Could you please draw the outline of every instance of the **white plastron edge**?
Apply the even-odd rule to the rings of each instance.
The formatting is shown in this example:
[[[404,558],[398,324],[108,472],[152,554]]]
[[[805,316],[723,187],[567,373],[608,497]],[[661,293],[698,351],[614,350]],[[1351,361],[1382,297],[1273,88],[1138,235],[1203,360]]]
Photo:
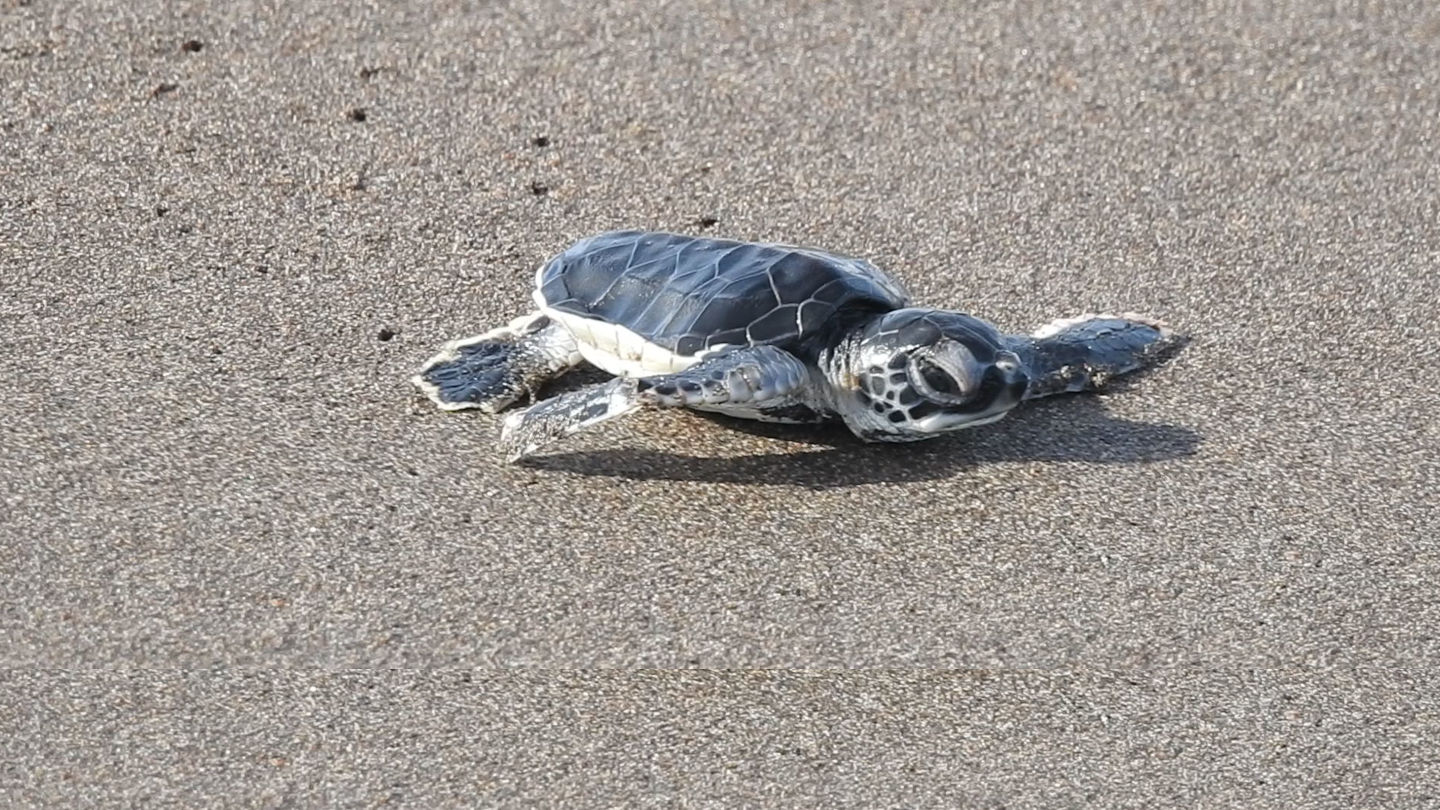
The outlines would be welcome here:
[[[623,326],[545,307],[542,311],[574,335],[579,353],[588,363],[617,376],[637,378],[674,373],[685,370],[703,358],[703,354],[691,357],[681,356],[646,340],[642,336]]]

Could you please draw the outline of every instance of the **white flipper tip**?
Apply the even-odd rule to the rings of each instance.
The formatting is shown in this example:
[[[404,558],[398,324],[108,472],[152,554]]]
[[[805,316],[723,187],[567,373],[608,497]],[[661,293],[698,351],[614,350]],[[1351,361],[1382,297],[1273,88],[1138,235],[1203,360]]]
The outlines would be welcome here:
[[[1167,324],[1155,318],[1132,312],[1127,312],[1117,315],[1102,313],[1087,313],[1073,317],[1056,319],[1036,329],[1030,337],[1041,339],[1053,336],[1073,326],[1099,319],[1116,319],[1130,321],[1152,327],[1160,332],[1162,341],[1171,338],[1174,332]]]
[[[499,444],[503,451],[507,462],[514,463],[538,450],[540,446],[534,442],[524,446],[516,441],[516,431],[524,419],[524,411],[517,411],[506,415],[502,423]]]

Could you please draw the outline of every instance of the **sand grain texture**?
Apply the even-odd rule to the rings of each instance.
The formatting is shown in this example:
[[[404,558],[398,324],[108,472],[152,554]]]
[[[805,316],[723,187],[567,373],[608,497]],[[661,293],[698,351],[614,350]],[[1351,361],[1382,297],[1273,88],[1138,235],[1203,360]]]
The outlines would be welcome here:
[[[11,740],[0,778],[6,806],[446,806],[1423,807],[1437,800],[1440,430],[1431,371],[1440,363],[1440,14],[1431,3],[1130,11],[1126,4],[735,4],[0,2],[0,534],[4,539],[0,729]],[[866,257],[899,275],[926,304],[968,309],[1017,330],[1088,310],[1129,309],[1160,315],[1195,337],[1181,358],[1116,395],[1040,403],[977,433],[910,447],[862,447],[835,433],[742,431],[687,413],[642,415],[575,438],[527,468],[499,464],[492,417],[438,413],[405,380],[442,342],[500,324],[526,307],[534,265],[582,235],[613,227],[644,227],[803,243]]]

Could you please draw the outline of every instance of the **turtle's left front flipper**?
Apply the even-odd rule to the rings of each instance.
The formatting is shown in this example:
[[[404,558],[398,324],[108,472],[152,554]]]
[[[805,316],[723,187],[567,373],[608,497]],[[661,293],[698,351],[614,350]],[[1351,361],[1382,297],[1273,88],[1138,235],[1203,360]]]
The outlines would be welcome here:
[[[636,379],[620,378],[550,398],[506,418],[500,439],[509,461],[515,461],[560,438],[647,406],[656,407],[712,406],[733,403],[760,402],[794,393],[809,381],[806,366],[793,355],[773,346],[743,347],[718,354],[677,373]]]
[[[1015,336],[1007,338],[1007,347],[1022,359],[1030,381],[1023,398],[1030,399],[1064,393],[1101,389],[1113,378],[1154,366],[1171,356],[1188,342],[1188,338],[1176,333],[1163,323],[1141,315],[1127,313],[1123,315],[1088,315],[1054,321],[1027,337]]]

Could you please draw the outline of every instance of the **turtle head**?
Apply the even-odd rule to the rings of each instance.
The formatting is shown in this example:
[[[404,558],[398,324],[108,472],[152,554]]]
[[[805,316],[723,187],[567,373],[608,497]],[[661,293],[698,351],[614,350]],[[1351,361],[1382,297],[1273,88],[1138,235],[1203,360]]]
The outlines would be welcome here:
[[[1022,360],[1004,347],[1000,333],[987,322],[957,312],[923,309],[900,309],[874,319],[862,329],[852,357],[853,407],[845,409],[845,421],[862,439],[884,441],[912,441],[997,420],[1022,399],[1028,380]]]

